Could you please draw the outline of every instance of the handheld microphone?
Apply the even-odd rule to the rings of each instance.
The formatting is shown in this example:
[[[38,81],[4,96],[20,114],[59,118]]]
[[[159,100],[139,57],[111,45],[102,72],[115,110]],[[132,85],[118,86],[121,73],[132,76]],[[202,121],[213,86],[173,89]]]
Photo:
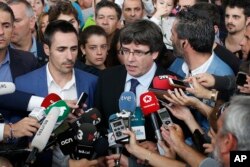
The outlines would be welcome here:
[[[136,98],[134,93],[130,91],[126,92],[124,92],[120,95],[119,102],[119,108],[121,112],[128,112],[133,113],[135,111],[136,107]]]
[[[42,101],[41,107],[36,107],[30,112],[29,117],[32,117],[36,119],[40,122],[43,121],[43,120],[46,116],[45,109],[51,105],[52,104],[62,99],[57,95],[58,94],[52,93],[50,94],[44,98],[43,103]]]
[[[136,98],[134,93],[130,91],[126,92],[123,92],[120,96],[119,101],[119,105],[120,113],[117,113],[118,118],[119,117],[122,117],[124,120],[125,125],[130,129],[131,127],[131,122],[130,124],[131,119],[130,119],[132,114],[134,114],[136,107]]]
[[[26,164],[30,164],[34,163],[36,156],[37,153],[42,151],[45,147],[53,130],[57,120],[60,114],[60,108],[58,107],[53,107],[47,116],[38,130],[31,143],[32,151],[29,155],[26,161]]]
[[[176,76],[166,75],[161,75],[159,76],[155,76],[153,79],[153,87],[154,89],[163,90],[174,90],[174,87],[170,85],[169,80],[169,78],[176,79],[178,78]]]
[[[155,132],[155,133],[157,140],[162,140],[162,136],[161,135],[159,126],[157,120],[155,112],[160,109],[157,97],[155,96],[153,92],[145,92],[147,93],[143,93],[140,97],[140,102],[142,111],[145,116],[150,115],[151,119]]]
[[[47,108],[48,107],[52,104],[60,100],[61,100],[60,96],[58,96],[58,95],[54,93],[50,93],[50,94],[46,96],[41,105],[41,107]]]
[[[0,82],[0,95],[10,94],[14,92],[16,88],[14,83],[10,82]]]
[[[78,129],[81,125],[81,124],[85,123],[89,123],[95,125],[99,124],[101,121],[101,115],[98,109],[94,108],[91,108],[89,109],[77,119],[77,120],[70,124],[71,127],[73,127],[73,129]]]
[[[58,101],[52,104],[48,107],[46,108],[45,113],[47,114],[51,112],[50,110],[55,107],[59,107],[60,109],[60,114],[58,118],[56,127],[57,127],[66,119],[70,112],[70,108],[67,105],[65,101],[61,100]]]
[[[75,150],[76,151],[71,154],[70,153],[71,158],[78,160],[79,159],[83,158],[90,159],[94,152],[93,143],[99,137],[99,133],[97,131],[95,126],[89,123],[83,123],[80,127],[77,132],[76,139],[76,140],[78,143]]]

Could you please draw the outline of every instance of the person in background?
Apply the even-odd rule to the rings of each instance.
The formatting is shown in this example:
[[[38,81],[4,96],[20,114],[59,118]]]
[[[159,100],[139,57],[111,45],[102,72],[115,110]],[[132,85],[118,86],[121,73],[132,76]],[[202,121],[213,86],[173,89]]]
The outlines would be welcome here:
[[[171,14],[172,10],[176,7],[177,3],[177,0],[155,0],[154,3],[156,10],[152,17],[149,19],[158,25],[161,29],[163,33],[163,40],[165,44],[167,49],[172,50],[173,50],[173,48],[172,43],[170,39],[171,35],[171,29],[173,25],[175,18],[176,17],[171,16]]]
[[[44,10],[45,4],[44,0],[27,0],[27,2],[29,2],[32,7],[35,14],[36,22],[37,20],[41,14]]]
[[[38,39],[42,44],[44,40],[44,33],[48,23],[49,23],[49,16],[47,12],[42,12],[39,17],[37,23],[37,27],[38,27],[37,31]]]
[[[242,60],[245,61],[247,60],[247,55],[243,54],[242,50],[241,49],[240,43],[244,36],[245,29],[247,24],[250,19],[250,2],[245,0],[239,1],[235,0],[231,0],[226,4],[225,11],[225,23],[228,33],[225,39],[223,39],[224,46]]]
[[[107,1],[100,1],[100,2],[96,4],[95,13],[95,18],[96,24],[104,29],[108,36],[108,45],[109,47],[116,30],[120,28],[121,24],[120,20],[121,18],[122,12],[119,6],[113,2]]]
[[[85,70],[83,71],[86,71],[98,76],[100,71],[105,69],[106,68],[105,63],[108,51],[108,47],[107,38],[106,32],[100,26],[94,25],[86,28],[80,35],[80,42],[79,42],[81,50],[82,51],[85,64],[87,65]]]

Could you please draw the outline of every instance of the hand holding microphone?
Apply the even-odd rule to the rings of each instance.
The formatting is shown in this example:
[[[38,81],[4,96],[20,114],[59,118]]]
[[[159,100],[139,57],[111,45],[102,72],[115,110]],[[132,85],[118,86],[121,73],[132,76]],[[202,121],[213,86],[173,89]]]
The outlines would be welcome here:
[[[17,138],[26,136],[30,136],[30,137],[34,135],[34,133],[36,133],[40,126],[40,125],[37,120],[36,120],[32,118],[26,117],[16,123],[11,125],[7,124],[5,125],[4,130],[7,133],[4,133],[4,138],[11,137]]]

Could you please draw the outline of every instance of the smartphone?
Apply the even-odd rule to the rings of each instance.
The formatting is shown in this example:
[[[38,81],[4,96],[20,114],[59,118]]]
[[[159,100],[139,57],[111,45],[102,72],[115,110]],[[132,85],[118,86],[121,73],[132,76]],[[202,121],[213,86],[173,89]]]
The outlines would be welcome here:
[[[169,82],[171,86],[178,88],[183,88],[183,89],[187,88],[191,88],[192,86],[190,83],[182,81],[183,80],[178,80],[170,78],[169,77]]]
[[[154,93],[158,99],[166,99],[162,96],[165,94],[168,94],[168,91],[160,89],[149,88],[148,91],[149,89],[149,91]]]
[[[247,74],[243,72],[238,72],[236,78],[236,84],[240,86],[244,86],[242,85],[247,84],[247,80],[246,82],[247,78]]]
[[[160,118],[164,126],[164,127],[168,125],[173,123],[173,122],[166,108],[161,108],[163,109],[160,109],[157,111]]]
[[[83,106],[88,96],[88,94],[84,92],[82,92],[77,102],[77,106],[78,104],[79,108],[83,108]],[[73,114],[75,111],[75,109],[73,109],[72,112]]]

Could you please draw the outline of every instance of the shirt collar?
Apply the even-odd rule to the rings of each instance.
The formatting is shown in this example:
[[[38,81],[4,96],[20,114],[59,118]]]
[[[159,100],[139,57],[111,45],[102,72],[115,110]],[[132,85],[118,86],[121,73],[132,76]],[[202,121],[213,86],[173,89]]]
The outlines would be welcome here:
[[[52,84],[56,84],[58,87],[58,85],[54,80],[49,70],[48,65],[49,64],[48,62],[46,66],[47,80],[47,84],[49,88]],[[68,89],[74,85],[75,83],[75,73],[74,69],[72,69],[73,71],[71,80],[68,81],[66,85],[62,88],[60,89]]]
[[[9,64],[10,64],[10,55],[8,50],[7,50],[5,58],[1,63],[0,61],[0,65]]]
[[[214,57],[214,52],[212,52],[212,54],[207,61],[200,66],[195,69],[191,71],[191,75],[190,72],[188,66],[186,62],[183,63],[182,68],[183,72],[187,75],[186,76],[192,75],[190,76],[193,76],[201,73],[205,73],[209,67]]]
[[[137,78],[134,77],[127,73],[126,82],[126,83],[128,82],[133,78],[138,80],[140,84],[146,87],[148,87],[150,85],[151,81],[153,78],[155,74],[157,67],[155,61],[152,66],[148,72],[141,76]],[[150,81],[150,82],[147,81],[151,80]]]
[[[37,49],[36,40],[34,36],[32,36],[32,45],[30,50],[28,51],[31,52],[36,58],[37,56]],[[10,47],[15,49],[15,46],[11,43],[10,42]]]
[[[34,36],[32,38],[32,45],[30,51],[30,52],[34,54],[35,57],[39,57],[37,55],[37,49],[36,40]]]

